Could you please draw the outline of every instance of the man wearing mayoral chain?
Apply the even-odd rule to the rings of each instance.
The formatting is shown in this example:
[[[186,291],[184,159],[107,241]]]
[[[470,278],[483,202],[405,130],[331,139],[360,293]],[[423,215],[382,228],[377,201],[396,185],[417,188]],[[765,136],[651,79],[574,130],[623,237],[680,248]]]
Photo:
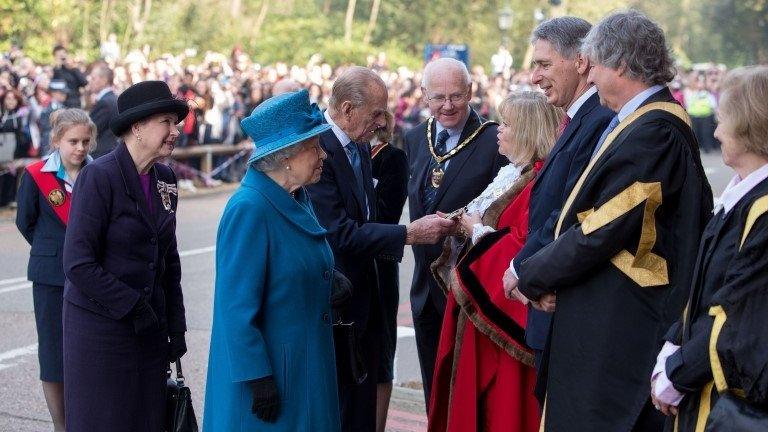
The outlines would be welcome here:
[[[408,188],[409,212],[412,221],[438,211],[446,213],[460,209],[481,193],[494,178],[506,159],[497,152],[497,123],[484,121],[469,105],[471,94],[471,80],[465,64],[453,59],[441,58],[428,63],[423,73],[422,86],[432,117],[415,127],[406,134],[405,145],[408,156],[410,177]],[[411,290],[411,304],[425,396],[428,402],[446,299],[430,272],[430,264],[441,254],[442,246],[438,245],[414,245],[415,267]]]

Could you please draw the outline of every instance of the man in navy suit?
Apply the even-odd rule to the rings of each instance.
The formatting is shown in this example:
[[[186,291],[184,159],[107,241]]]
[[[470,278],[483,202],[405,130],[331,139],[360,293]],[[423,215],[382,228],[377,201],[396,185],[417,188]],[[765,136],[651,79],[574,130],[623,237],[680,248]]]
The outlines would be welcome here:
[[[88,77],[88,89],[95,98],[95,103],[91,109],[89,114],[97,129],[97,144],[92,154],[93,158],[97,158],[112,151],[117,145],[117,139],[111,130],[109,126],[110,121],[117,116],[118,112],[117,101],[117,97],[112,88],[114,76],[113,72],[107,64],[99,63],[93,67]]]
[[[453,228],[454,223],[433,214],[419,219],[406,226],[373,222],[376,218],[376,199],[372,177],[369,142],[378,128],[386,127],[385,116],[388,90],[382,79],[371,70],[363,67],[354,66],[347,69],[334,83],[325,120],[333,127],[320,135],[320,142],[327,155],[319,182],[307,187],[316,214],[321,224],[328,232],[328,240],[334,253],[335,265],[352,282],[352,298],[349,305],[338,315],[343,322],[353,321],[359,349],[367,376],[362,382],[356,382],[344,359],[349,353],[342,341],[337,341],[337,358],[342,431],[374,431],[376,426],[377,349],[381,331],[381,307],[379,303],[376,257],[400,261],[406,244],[435,243]]]
[[[441,58],[428,63],[423,73],[422,89],[433,117],[413,128],[405,135],[405,145],[409,161],[410,180],[408,186],[409,212],[411,221],[439,211],[446,213],[462,208],[481,193],[494,178],[499,170],[507,161],[498,152],[496,123],[484,121],[469,105],[471,94],[471,80],[465,65],[455,59]],[[431,274],[430,265],[442,253],[442,244],[413,247],[415,265],[411,291],[411,305],[425,397],[428,405],[439,339],[446,302],[446,297]]]
[[[566,110],[567,115],[561,124],[561,134],[534,184],[529,212],[529,231],[525,245],[512,262],[505,276],[505,289],[516,287],[519,264],[554,240],[554,228],[563,205],[578,178],[585,167],[602,132],[607,126],[614,114],[611,110],[600,105],[596,89],[588,82],[589,62],[579,51],[582,38],[589,32],[592,25],[580,18],[566,16],[552,19],[542,23],[533,31],[532,40],[534,47],[532,81],[544,91],[550,103]],[[541,403],[546,386],[546,365],[541,364],[551,325],[552,313],[530,308],[526,331],[526,343],[535,350],[538,378],[536,394]]]

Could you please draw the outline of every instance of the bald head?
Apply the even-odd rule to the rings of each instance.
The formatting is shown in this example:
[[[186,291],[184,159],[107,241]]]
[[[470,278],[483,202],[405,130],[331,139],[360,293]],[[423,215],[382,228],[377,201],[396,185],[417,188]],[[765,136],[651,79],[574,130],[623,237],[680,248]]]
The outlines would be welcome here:
[[[433,117],[445,128],[461,127],[469,116],[469,101],[471,97],[471,80],[468,70],[463,63],[451,58],[441,58],[432,61],[425,67],[422,80],[423,91],[426,97],[428,106]]]
[[[275,83],[272,90],[272,95],[275,96],[280,95],[285,93],[294,92],[300,90],[301,86],[297,82],[292,79],[288,78],[284,78]]]
[[[422,78],[422,87],[428,90],[435,75],[455,75],[461,77],[463,84],[468,85],[471,83],[471,78],[465,64],[453,58],[438,58],[430,62],[425,66]]]

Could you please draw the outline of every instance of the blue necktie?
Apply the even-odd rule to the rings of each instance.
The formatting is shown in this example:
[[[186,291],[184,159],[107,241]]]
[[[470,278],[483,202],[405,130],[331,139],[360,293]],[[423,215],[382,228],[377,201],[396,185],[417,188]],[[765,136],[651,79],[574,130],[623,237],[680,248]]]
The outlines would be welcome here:
[[[428,211],[430,210],[437,193],[437,188],[432,186],[432,174],[435,169],[444,169],[444,163],[439,163],[432,157],[427,171],[426,182],[423,193],[424,209]],[[434,146],[434,150],[436,154],[441,156],[445,154],[447,141],[450,135],[448,131],[444,128],[438,135]]]
[[[616,114],[612,119],[608,126],[602,134],[591,156],[591,159],[594,159],[607,137],[619,124],[619,120]]]
[[[366,214],[366,218],[368,215],[368,199],[365,190],[362,168],[362,164],[359,145],[354,142],[350,142],[345,146],[345,150],[348,156],[356,178],[358,189],[365,200]]]

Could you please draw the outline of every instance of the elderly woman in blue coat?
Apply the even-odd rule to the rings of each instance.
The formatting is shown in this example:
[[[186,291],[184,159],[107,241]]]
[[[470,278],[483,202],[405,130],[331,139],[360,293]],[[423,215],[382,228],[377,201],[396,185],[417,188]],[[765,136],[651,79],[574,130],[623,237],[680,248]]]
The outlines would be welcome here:
[[[304,186],[319,181],[325,155],[316,136],[329,128],[315,104],[310,105],[307,90],[277,96],[262,103],[240,125],[256,145],[249,161],[249,167],[240,187],[229,200],[219,225],[216,254],[216,279],[213,322],[206,390],[203,430],[211,431],[337,431],[340,427],[330,301],[333,272],[333,257],[323,229],[317,220]]]

